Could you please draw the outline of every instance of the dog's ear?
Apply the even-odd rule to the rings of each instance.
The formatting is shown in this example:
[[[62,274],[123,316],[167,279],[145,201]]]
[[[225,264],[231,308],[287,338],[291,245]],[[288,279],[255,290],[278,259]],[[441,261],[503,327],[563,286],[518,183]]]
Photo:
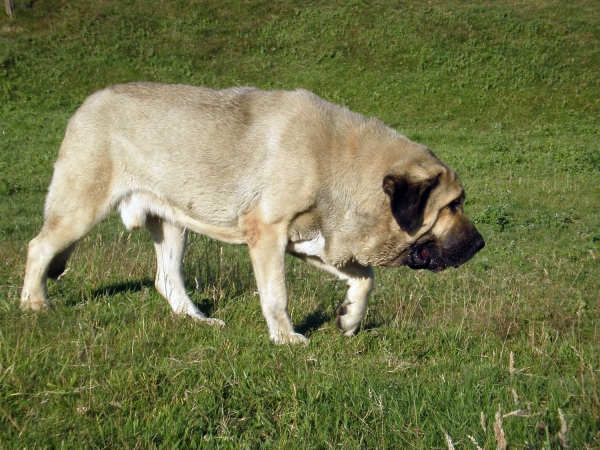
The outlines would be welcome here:
[[[413,180],[405,175],[392,174],[388,174],[384,177],[383,184],[383,189],[390,199],[391,210],[394,218],[402,230],[406,232],[410,232],[422,226],[424,218],[424,212],[431,190],[435,187],[439,180],[440,174],[435,175],[421,180]]]

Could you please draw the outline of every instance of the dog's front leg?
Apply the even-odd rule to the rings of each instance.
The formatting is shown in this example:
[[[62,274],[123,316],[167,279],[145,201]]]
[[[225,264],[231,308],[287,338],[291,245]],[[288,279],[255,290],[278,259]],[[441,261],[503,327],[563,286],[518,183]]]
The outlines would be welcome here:
[[[310,264],[335,275],[340,279],[346,281],[347,287],[347,292],[345,300],[340,305],[336,319],[336,326],[347,336],[351,336],[355,334],[359,327],[362,320],[365,316],[368,304],[368,300],[373,287],[374,279],[373,269],[355,264],[349,264],[345,266],[337,268],[324,262],[319,258],[312,256],[297,255]]]
[[[295,332],[287,308],[288,301],[285,274],[285,249],[287,242],[286,228],[278,224],[265,224],[255,220],[250,220],[246,234],[247,242],[259,293],[262,312],[267,322],[271,340],[277,343],[288,343],[292,344],[301,343],[305,344],[309,342],[307,338]]]
[[[355,334],[359,327],[362,320],[365,316],[368,304],[368,299],[372,290],[374,275],[371,267],[353,266],[341,270],[341,273],[347,275],[347,292],[345,300],[340,305],[336,319],[336,326],[347,336],[351,336]]]

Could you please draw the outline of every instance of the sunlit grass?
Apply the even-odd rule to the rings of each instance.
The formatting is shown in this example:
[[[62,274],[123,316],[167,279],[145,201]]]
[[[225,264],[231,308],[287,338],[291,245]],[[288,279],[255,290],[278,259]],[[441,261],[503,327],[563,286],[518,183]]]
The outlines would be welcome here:
[[[599,358],[600,214],[598,124],[599,8],[596,2],[477,5],[460,2],[393,4],[386,2],[100,2],[51,0],[16,4],[16,19],[0,22],[0,448],[479,448],[529,448],[597,448],[600,444]],[[360,334],[347,340],[334,328],[335,309],[345,294],[345,284],[290,257],[286,262],[291,314],[297,329],[312,340],[307,348],[271,345],[246,249],[191,235],[184,267],[188,293],[203,311],[228,323],[222,331],[175,316],[153,287],[155,255],[147,232],[127,233],[114,213],[81,242],[60,282],[49,284],[50,312],[35,314],[17,310],[27,243],[41,227],[44,196],[68,118],[88,94],[106,85],[136,80],[224,86],[241,85],[289,89],[304,87],[329,100],[382,120],[432,149],[459,172],[467,193],[466,209],[486,239],[486,248],[465,266],[438,274],[377,268],[375,291]]]

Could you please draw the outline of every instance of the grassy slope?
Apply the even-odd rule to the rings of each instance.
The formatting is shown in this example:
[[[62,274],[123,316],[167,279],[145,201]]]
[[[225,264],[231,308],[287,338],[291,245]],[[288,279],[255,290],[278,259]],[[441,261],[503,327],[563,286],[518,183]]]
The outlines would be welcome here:
[[[596,2],[465,5],[457,2],[160,2],[106,2],[39,0],[30,9],[17,0],[17,20],[4,20],[0,36],[0,447],[216,447],[296,446],[301,438],[303,447],[446,448],[446,432],[458,447],[473,448],[469,435],[485,448],[497,447],[492,425],[496,412],[524,411],[503,419],[503,429],[511,448],[560,448],[559,407],[565,414],[571,448],[600,447],[600,404],[598,397],[600,271],[597,263],[600,216],[598,125],[600,10]],[[127,234],[113,216],[81,244],[64,279],[48,287],[54,311],[37,316],[16,310],[27,243],[39,229],[44,195],[67,119],[88,94],[108,84],[135,80],[187,83],[221,87],[243,84],[272,88],[303,87],[367,115],[376,115],[408,136],[425,143],[460,172],[468,194],[468,211],[476,220],[489,245],[466,267],[436,275],[403,269],[377,271],[378,283],[363,331],[355,339],[340,338],[332,322],[336,304],[343,298],[344,285],[291,259],[288,265],[292,318],[313,341],[308,348],[277,347],[269,344],[245,248],[222,245],[199,236],[191,239],[184,272],[194,299],[208,312],[227,321],[227,329],[218,332],[169,315],[168,306],[152,289],[154,255],[146,234]]]

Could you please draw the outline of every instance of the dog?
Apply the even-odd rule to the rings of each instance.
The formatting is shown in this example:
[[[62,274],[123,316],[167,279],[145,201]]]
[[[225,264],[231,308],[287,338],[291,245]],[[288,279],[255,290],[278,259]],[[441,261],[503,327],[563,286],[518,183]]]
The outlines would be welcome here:
[[[270,338],[277,343],[307,343],[307,338],[295,332],[288,313],[284,259],[287,252],[347,282],[347,296],[339,307],[336,325],[346,336],[354,335],[363,319],[373,284],[373,266],[404,266],[435,271],[464,264],[485,246],[483,238],[463,212],[465,195],[456,172],[439,160],[427,147],[409,140],[377,119],[371,119],[324,100],[306,90],[268,91],[245,87],[216,90],[199,87],[145,83],[116,85],[90,95],[69,121],[55,166],[45,205],[44,224],[39,234],[29,243],[21,307],[34,310],[47,309],[46,279],[60,276],[76,243],[116,207],[127,229],[148,228],[157,254],[156,288],[175,312],[212,325],[224,325],[221,320],[206,317],[186,295],[182,267],[188,229],[224,242],[247,245]]]

